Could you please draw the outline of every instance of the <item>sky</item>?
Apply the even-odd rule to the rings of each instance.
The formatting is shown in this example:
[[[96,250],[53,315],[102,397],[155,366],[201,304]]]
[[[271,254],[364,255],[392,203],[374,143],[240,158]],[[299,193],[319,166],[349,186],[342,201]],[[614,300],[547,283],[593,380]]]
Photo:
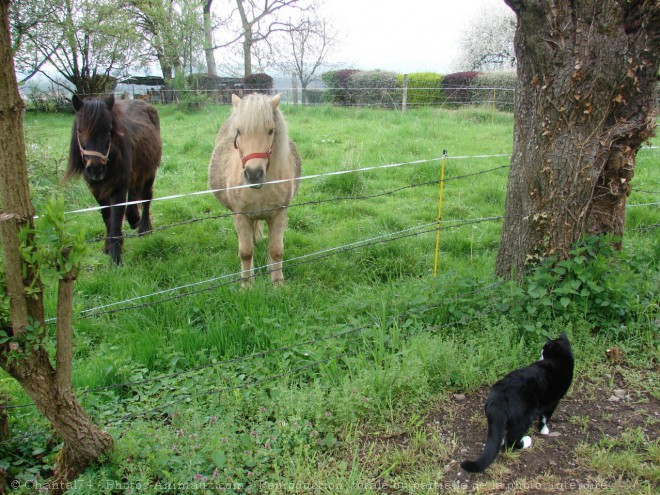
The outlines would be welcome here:
[[[325,0],[324,13],[332,19],[333,23],[343,34],[341,47],[333,58],[347,66],[363,70],[381,69],[404,73],[427,71],[446,73],[454,71],[459,49],[458,41],[463,31],[485,10],[510,10],[503,0]]]

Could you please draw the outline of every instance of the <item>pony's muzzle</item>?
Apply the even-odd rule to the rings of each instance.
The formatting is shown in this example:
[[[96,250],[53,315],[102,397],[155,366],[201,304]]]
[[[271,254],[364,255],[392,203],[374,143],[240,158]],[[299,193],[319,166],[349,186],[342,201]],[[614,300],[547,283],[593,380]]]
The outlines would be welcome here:
[[[256,189],[261,188],[265,180],[266,175],[265,168],[260,166],[245,166],[243,173],[244,177],[247,184],[251,185],[251,187]]]
[[[107,169],[106,163],[103,161],[92,158],[93,159],[85,159],[85,170],[84,172],[88,179],[92,181],[102,181],[106,175]]]

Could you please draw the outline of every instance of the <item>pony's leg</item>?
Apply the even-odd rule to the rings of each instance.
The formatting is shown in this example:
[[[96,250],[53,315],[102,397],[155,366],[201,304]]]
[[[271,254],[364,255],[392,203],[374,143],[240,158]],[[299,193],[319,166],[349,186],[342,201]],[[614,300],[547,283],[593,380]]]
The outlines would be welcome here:
[[[117,265],[121,264],[121,255],[123,248],[123,243],[122,224],[126,208],[125,204],[126,192],[124,189],[121,193],[116,193],[112,195],[110,213],[110,227],[108,233],[108,237],[106,245],[112,259]]]
[[[147,179],[144,185],[141,194],[141,199],[145,201],[142,204],[142,215],[139,226],[138,231],[139,234],[143,234],[152,230],[150,215],[150,205],[153,195],[153,184],[156,176]]]
[[[137,204],[133,204],[126,207],[126,218],[132,230],[138,228],[138,223],[140,219],[138,208]],[[132,191],[129,191],[128,198],[128,202],[131,202],[135,200],[135,196]]]
[[[282,264],[284,244],[283,243],[283,237],[286,226],[287,218],[286,209],[281,209],[267,221],[269,230],[269,252],[271,268],[270,269],[272,281],[275,285],[280,285],[283,280]]]
[[[253,277],[253,262],[254,240],[254,235],[253,226],[254,222],[245,215],[237,214],[234,217],[235,227],[238,237],[239,256],[241,260],[241,267],[242,271],[241,278],[241,286],[245,288],[252,285]]]
[[[106,229],[106,238],[103,252],[107,255],[110,251],[110,239],[111,217],[111,212],[110,203],[105,201],[99,201],[99,206],[106,206],[108,207],[100,209],[102,216]]]

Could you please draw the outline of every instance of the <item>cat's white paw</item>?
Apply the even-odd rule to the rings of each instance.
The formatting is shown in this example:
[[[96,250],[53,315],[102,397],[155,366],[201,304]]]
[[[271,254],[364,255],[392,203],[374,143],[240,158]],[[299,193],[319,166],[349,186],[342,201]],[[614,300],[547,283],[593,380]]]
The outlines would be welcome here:
[[[532,443],[532,439],[528,436],[524,436],[521,440],[523,445],[522,448],[522,449],[526,449],[530,447]]]
[[[547,425],[544,425],[540,431],[540,434],[543,435],[549,435],[550,433],[550,431]]]

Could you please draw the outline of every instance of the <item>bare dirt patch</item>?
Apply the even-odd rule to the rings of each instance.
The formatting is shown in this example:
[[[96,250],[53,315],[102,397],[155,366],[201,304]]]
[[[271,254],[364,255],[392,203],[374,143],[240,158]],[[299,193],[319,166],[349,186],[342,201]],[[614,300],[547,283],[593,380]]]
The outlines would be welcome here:
[[[480,453],[485,442],[486,426],[483,407],[489,388],[484,388],[463,397],[454,395],[446,406],[456,410],[450,415],[441,410],[434,414],[430,421],[436,421],[442,431],[455,433],[457,444],[455,451],[459,458],[451,462],[445,471],[445,482],[452,478],[469,491],[486,486],[491,482],[512,492],[536,494],[577,491],[580,487],[597,489],[598,482],[604,487],[616,481],[615,473],[606,476],[584,463],[578,454],[579,449],[584,443],[595,444],[607,437],[618,437],[626,430],[639,428],[650,439],[657,439],[660,435],[660,401],[646,392],[633,390],[620,373],[615,372],[610,376],[604,376],[595,381],[585,378],[576,380],[571,392],[560,404],[550,424],[551,434],[546,437],[532,431],[533,444],[530,449],[513,454],[500,454],[493,465],[484,473],[472,474],[462,471],[458,465],[461,460],[476,458]]]
[[[607,451],[601,444],[608,439],[616,439],[631,432],[654,443],[660,436],[660,401],[648,391],[657,386],[657,370],[629,371],[613,367],[610,372],[599,372],[597,376],[577,377],[568,396],[561,402],[550,424],[551,434],[545,437],[531,430],[532,448],[513,453],[503,451],[485,473],[470,474],[459,468],[461,460],[476,458],[482,451],[486,434],[486,423],[483,408],[489,386],[467,394],[452,394],[433,408],[424,421],[423,430],[427,441],[415,450],[415,436],[409,432],[371,437],[363,446],[389,460],[402,453],[410,459],[410,463],[400,463],[384,477],[378,477],[374,485],[378,492],[392,494],[460,493],[541,495],[553,493],[659,493],[658,458],[648,458],[648,452],[657,453],[657,449],[644,450],[649,442],[642,442],[629,453],[633,459],[639,458],[646,468],[638,470],[616,465],[603,466],[591,461],[596,448]],[[416,470],[414,458],[426,465]]]

